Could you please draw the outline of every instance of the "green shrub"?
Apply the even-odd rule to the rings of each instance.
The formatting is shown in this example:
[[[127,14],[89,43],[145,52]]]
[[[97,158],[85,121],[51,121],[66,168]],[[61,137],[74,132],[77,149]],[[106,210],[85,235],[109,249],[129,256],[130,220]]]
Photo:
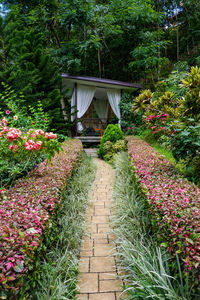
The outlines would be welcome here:
[[[111,163],[113,163],[115,158],[115,155],[120,152],[125,151],[127,151],[127,141],[125,140],[118,140],[117,142],[113,144],[112,142],[108,141],[104,144],[103,151],[105,154],[103,155],[103,159],[108,162]]]
[[[105,143],[103,147],[103,151],[104,153],[111,152],[112,151],[113,143],[109,141],[105,142]]]
[[[114,152],[116,153],[124,151],[127,151],[127,142],[124,140],[120,140],[116,142],[113,146],[113,148],[112,146]]]
[[[111,124],[109,125],[108,125],[105,131],[101,140],[101,143],[97,153],[98,153],[99,157],[102,158],[103,158],[104,154],[107,154],[104,151],[104,144],[108,141],[114,143],[119,140],[123,140],[124,139],[124,135],[122,131],[119,127],[118,124],[114,125],[115,124]]]

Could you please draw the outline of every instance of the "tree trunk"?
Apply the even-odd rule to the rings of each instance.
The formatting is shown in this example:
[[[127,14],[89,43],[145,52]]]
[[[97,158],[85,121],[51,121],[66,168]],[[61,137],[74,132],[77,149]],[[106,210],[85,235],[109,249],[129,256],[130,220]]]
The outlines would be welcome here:
[[[98,49],[98,60],[99,72],[99,76],[101,79],[101,72],[102,74],[101,69],[101,60],[100,53],[100,49]]]

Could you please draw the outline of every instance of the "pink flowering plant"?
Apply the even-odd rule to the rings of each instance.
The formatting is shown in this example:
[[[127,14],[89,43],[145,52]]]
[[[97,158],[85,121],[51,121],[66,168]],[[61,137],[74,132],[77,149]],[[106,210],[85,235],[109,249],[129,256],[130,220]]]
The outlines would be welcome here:
[[[13,127],[9,125],[9,121],[5,116],[0,122],[0,158],[1,180],[2,184],[4,184],[4,178],[6,178],[6,182],[10,184],[15,178],[25,171],[30,164],[34,164],[43,157],[47,157],[50,162],[55,153],[61,151],[61,145],[57,138],[57,135],[51,132],[46,132],[41,129],[36,129],[32,128],[28,130],[21,128]],[[18,121],[16,114],[13,118]],[[10,125],[13,125],[12,121]],[[9,169],[11,171],[9,174]]]
[[[33,264],[36,252],[42,251],[42,241],[45,235],[51,227],[51,219],[57,206],[61,200],[60,193],[64,190],[66,182],[70,177],[73,169],[76,165],[82,149],[81,143],[76,140],[69,140],[63,144],[64,151],[61,151],[52,158],[52,164],[45,160],[40,164],[35,172],[31,172],[25,177],[19,180],[13,187],[8,190],[2,189],[0,191],[1,196],[0,203],[0,288],[8,297],[3,299],[8,299],[14,292],[15,296],[22,285],[27,272],[33,268]],[[38,134],[31,130],[29,133],[26,146],[23,143],[23,147],[30,149],[25,151],[38,151],[36,147],[41,147],[32,136],[33,143],[28,141],[31,134]],[[54,137],[51,133],[45,134],[38,132],[39,138],[43,137],[54,142]]]
[[[145,142],[135,137],[130,137],[128,144],[128,149],[131,163],[135,173],[135,176],[147,198],[149,203],[153,226],[157,233],[161,246],[166,247],[172,256],[178,255],[181,260],[183,266],[184,272],[191,275],[191,280],[197,287],[200,280],[200,189],[196,186],[188,181],[175,170],[174,166],[161,155],[156,152],[152,147]]]
[[[166,134],[169,132],[167,126],[167,120],[168,114],[160,114],[158,115],[149,115],[145,120],[147,126],[152,132],[156,137],[160,137],[161,135]]]

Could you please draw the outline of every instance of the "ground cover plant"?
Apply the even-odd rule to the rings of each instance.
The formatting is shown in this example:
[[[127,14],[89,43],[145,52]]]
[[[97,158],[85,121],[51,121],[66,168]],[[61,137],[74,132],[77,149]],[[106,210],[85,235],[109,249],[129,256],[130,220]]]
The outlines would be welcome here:
[[[183,271],[183,279],[190,275],[190,283],[194,293],[200,293],[199,289],[200,271],[200,235],[199,231],[200,225],[200,203],[199,205],[200,189],[196,186],[189,182],[181,175],[177,171],[171,163],[166,160],[163,156],[158,154],[152,147],[145,142],[135,137],[130,137],[128,145],[128,149],[131,162],[137,179],[148,200],[149,208],[152,218],[152,224],[157,236],[159,243],[168,250],[172,257],[178,255]],[[172,264],[172,268],[175,274],[178,270],[176,264]]]
[[[43,241],[43,243],[47,248],[45,255],[44,255],[34,262],[35,270],[27,279],[23,288],[20,294],[20,299],[36,299],[40,300],[67,299],[75,299],[80,251],[81,240],[84,228],[84,216],[88,198],[88,192],[95,177],[96,167],[90,157],[83,156],[81,159],[80,164],[76,165],[71,179],[67,181],[66,190],[62,195],[62,199],[56,212],[51,221],[52,225],[50,231]]]
[[[173,277],[169,268],[170,262],[170,257],[165,248],[160,247],[156,237],[152,230],[151,217],[147,200],[143,193],[141,193],[141,189],[134,177],[132,166],[131,167],[127,153],[121,153],[117,155],[114,163],[116,176],[114,191],[115,205],[116,214],[113,219],[113,227],[114,232],[117,237],[118,253],[117,257],[121,272],[121,276],[125,283],[125,290],[126,294],[125,299],[135,299],[170,300],[183,300],[196,299],[192,296],[188,285],[183,286],[182,281]]]
[[[60,202],[60,194],[64,189],[67,179],[69,179],[82,149],[80,141],[70,140],[63,144],[63,151],[61,151],[52,158],[52,164],[46,160],[39,165],[36,169],[30,172],[28,176],[21,179],[11,188],[7,192],[1,191],[0,208],[0,226],[1,230],[0,245],[1,252],[0,261],[0,278],[1,288],[4,292],[4,297],[11,290],[16,294],[23,282],[24,276],[32,266],[35,252],[41,245],[43,233],[51,227],[51,217],[56,207]]]

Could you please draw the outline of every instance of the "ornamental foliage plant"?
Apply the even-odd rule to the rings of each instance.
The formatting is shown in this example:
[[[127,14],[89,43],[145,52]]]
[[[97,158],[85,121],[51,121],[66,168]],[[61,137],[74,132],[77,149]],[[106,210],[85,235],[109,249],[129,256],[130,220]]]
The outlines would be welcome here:
[[[199,141],[200,111],[199,105],[200,101],[199,95],[200,93],[200,69],[197,67],[192,67],[189,73],[183,72],[177,78],[171,75],[168,81],[163,81],[158,84],[158,89],[153,93],[149,90],[144,90],[134,101],[132,109],[143,113],[143,118],[148,129],[147,133],[145,136],[146,141],[155,143],[156,142],[162,146],[166,147],[172,152],[177,163],[177,167],[179,167],[179,162],[185,160],[185,166],[186,172],[183,173],[190,179],[198,183],[200,179],[199,174],[199,165],[197,162],[199,157],[200,145]],[[177,88],[174,88],[174,83],[179,83],[178,85],[180,92]]]
[[[150,211],[152,218],[152,224],[156,233],[161,246],[165,247],[168,250],[172,257],[179,256],[183,270],[183,279],[185,274],[189,274],[191,282],[190,281],[191,288],[200,293],[199,287],[200,277],[200,196],[200,189],[193,184],[188,182],[184,177],[179,174],[172,164],[159,154],[149,145],[145,142],[137,138],[131,137],[128,144],[128,149],[131,162],[134,170],[135,176],[147,198],[150,207]],[[171,266],[176,275],[178,272],[176,262]]]
[[[118,124],[109,124],[106,129],[102,137],[100,146],[97,153],[101,159],[106,153],[104,149],[104,144],[108,141],[112,142],[110,143],[115,143],[116,141],[124,139],[124,135],[121,129],[120,129]]]
[[[42,162],[35,171],[31,172],[27,176],[20,180],[11,188],[7,192],[4,191],[0,200],[0,229],[1,233],[0,240],[0,288],[3,293],[3,299],[12,299],[11,295],[15,295],[15,300],[17,297],[17,293],[22,285],[26,274],[32,270],[36,254],[41,255],[43,250],[42,241],[44,236],[51,228],[51,218],[55,211],[61,200],[60,193],[64,190],[66,182],[71,176],[74,167],[79,157],[82,150],[82,146],[80,142],[76,140],[69,140],[63,144],[64,151],[61,151],[52,158],[52,165],[46,161]]]
[[[200,68],[196,67],[192,67],[190,72],[186,78],[182,80],[182,82],[183,86],[188,88],[188,90],[186,94],[185,93],[184,101],[185,115],[189,117],[191,117],[195,119],[195,121],[199,121],[200,119]]]

